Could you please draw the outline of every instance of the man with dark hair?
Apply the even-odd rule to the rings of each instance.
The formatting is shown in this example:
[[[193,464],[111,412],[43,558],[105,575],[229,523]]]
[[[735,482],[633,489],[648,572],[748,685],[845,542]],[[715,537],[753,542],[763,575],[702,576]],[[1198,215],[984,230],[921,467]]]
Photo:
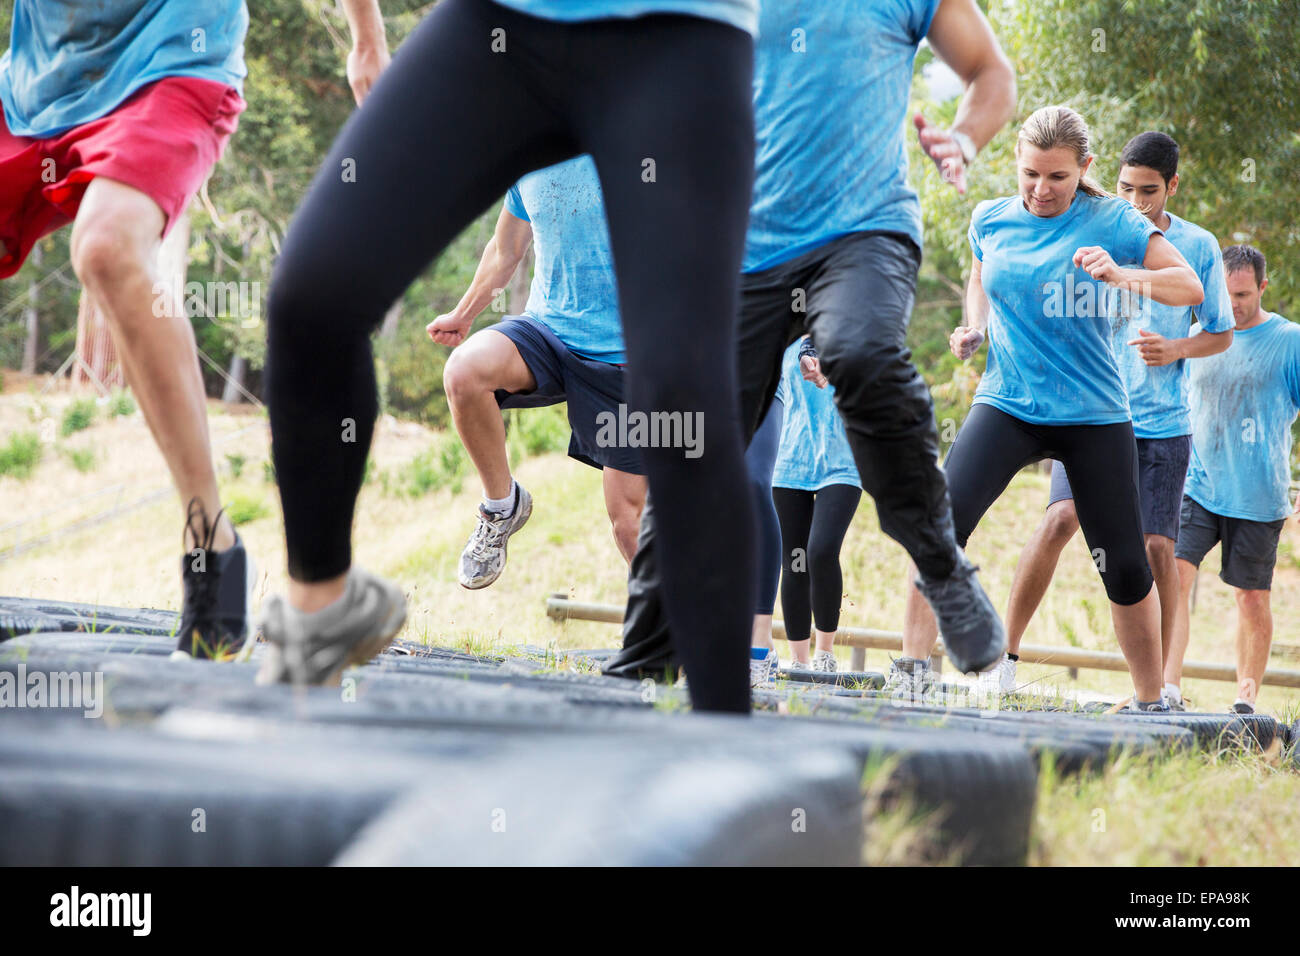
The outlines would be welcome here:
[[[1193,443],[1175,555],[1181,590],[1175,610],[1173,641],[1165,665],[1165,682],[1178,683],[1189,638],[1189,598],[1200,562],[1213,546],[1222,543],[1220,578],[1234,589],[1238,609],[1236,713],[1253,713],[1268,660],[1272,637],[1270,590],[1281,530],[1292,507],[1289,497],[1292,425],[1300,411],[1300,326],[1262,308],[1262,293],[1268,285],[1264,255],[1250,245],[1237,245],[1222,253],[1235,323],[1234,345],[1229,351],[1197,363],[1191,373]]]
[[[1147,557],[1159,596],[1163,659],[1169,660],[1178,583],[1174,552],[1192,437],[1188,400],[1188,360],[1220,353],[1231,345],[1233,322],[1217,239],[1207,231],[1166,211],[1167,201],[1178,191],[1178,142],[1162,132],[1148,131],[1133,137],[1124,147],[1116,191],[1159,227],[1197,273],[1205,292],[1204,302],[1194,307],[1168,307],[1148,298],[1136,301],[1119,294],[1112,299],[1113,350],[1129,400],[1138,454],[1139,496]],[[980,679],[985,692],[1007,693],[1016,689],[1016,666],[1021,639],[1053,576],[1063,548],[1079,529],[1072,491],[1063,464],[1053,461],[1049,506],[1040,525],[1023,550],[1014,577],[1007,609],[1008,654]],[[1163,695],[1173,709],[1184,709],[1176,679],[1163,687]]]
[[[756,174],[743,268],[738,360],[743,438],[749,442],[774,397],[787,345],[809,332],[844,423],[862,485],[873,497],[882,530],[904,546],[919,570],[920,587],[940,622],[949,656],[961,672],[984,669],[1000,656],[1006,643],[1001,623],[954,535],[947,485],[938,462],[938,443],[929,389],[913,365],[905,341],[921,256],[921,205],[907,181],[905,123],[917,48],[926,39],[968,87],[950,131],[914,118],[921,146],[948,180],[964,191],[966,167],[1014,111],[1015,76],[975,0],[910,0],[888,4],[799,3],[792,0],[764,0],[752,84],[757,126]],[[623,649],[605,670],[626,677],[660,674],[674,663],[669,633],[690,623],[664,613],[658,595],[668,562],[655,559],[655,538],[667,534],[652,518],[660,503],[652,492],[644,512],[637,555],[632,562]]]

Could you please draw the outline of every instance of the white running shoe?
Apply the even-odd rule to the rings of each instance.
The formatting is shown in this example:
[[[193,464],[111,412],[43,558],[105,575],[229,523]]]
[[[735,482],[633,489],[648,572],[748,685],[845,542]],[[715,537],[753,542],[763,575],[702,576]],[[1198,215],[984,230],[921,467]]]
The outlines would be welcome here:
[[[1004,655],[992,668],[979,674],[978,681],[978,689],[985,694],[1012,694],[1017,690],[1016,677],[1016,670],[1017,662]]]
[[[506,546],[510,536],[522,528],[531,515],[532,505],[531,495],[516,482],[515,506],[510,516],[504,516],[485,510],[480,504],[477,524],[461,556],[458,571],[458,580],[462,587],[469,589],[480,589],[491,585],[503,572],[506,561]]]
[[[833,651],[818,651],[814,654],[809,670],[816,672],[835,673],[837,669],[836,659],[834,655]]]
[[[776,656],[774,651],[769,650],[767,656],[763,658],[750,657],[750,687],[755,688],[768,684],[775,678]]]

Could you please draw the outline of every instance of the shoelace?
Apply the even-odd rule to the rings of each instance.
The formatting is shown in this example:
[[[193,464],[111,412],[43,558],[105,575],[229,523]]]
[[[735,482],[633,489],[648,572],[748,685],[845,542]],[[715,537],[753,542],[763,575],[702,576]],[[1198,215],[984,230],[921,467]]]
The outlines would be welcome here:
[[[493,522],[480,512],[477,524],[470,541],[471,552],[475,558],[481,559],[487,557],[488,549],[496,546],[505,535],[505,518],[499,524]]]
[[[196,496],[188,502],[183,543],[187,548],[187,556],[183,575],[188,585],[185,589],[182,617],[191,621],[191,633],[185,637],[191,643],[190,651],[195,652],[193,631],[198,629],[200,641],[213,641],[219,575],[209,573],[206,562],[211,558],[217,526],[225,509],[220,510],[213,522],[209,525],[203,504]],[[198,571],[193,565],[193,551],[204,551],[204,571]],[[188,548],[191,539],[198,545],[192,549]],[[196,529],[194,522],[197,517],[199,524]]]

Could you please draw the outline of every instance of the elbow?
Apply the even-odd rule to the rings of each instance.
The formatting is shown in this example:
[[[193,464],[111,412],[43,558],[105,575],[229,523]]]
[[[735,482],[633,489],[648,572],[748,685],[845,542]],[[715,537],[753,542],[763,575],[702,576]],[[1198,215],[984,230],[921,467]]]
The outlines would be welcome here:
[[[1194,271],[1189,267],[1183,266],[1182,270],[1186,280],[1186,296],[1185,300],[1178,305],[1195,306],[1202,304],[1204,300],[1204,288]]]
[[[1214,349],[1208,354],[1217,354],[1225,351],[1230,347],[1233,340],[1233,330],[1229,329],[1223,332],[1215,334],[1213,340]]]

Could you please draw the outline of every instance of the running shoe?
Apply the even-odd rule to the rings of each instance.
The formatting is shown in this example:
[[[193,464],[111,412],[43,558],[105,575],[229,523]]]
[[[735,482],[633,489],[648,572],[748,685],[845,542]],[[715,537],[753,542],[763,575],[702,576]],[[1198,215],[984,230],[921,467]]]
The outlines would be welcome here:
[[[814,655],[809,669],[814,672],[835,673],[837,669],[836,659],[832,651],[817,651]]]
[[[769,649],[763,657],[754,656],[753,651],[764,650],[756,647],[751,653],[750,664],[750,687],[759,687],[771,682],[774,678],[776,657],[775,652]]]
[[[506,561],[506,547],[509,537],[523,527],[531,515],[532,505],[531,495],[516,481],[514,509],[508,517],[487,510],[480,504],[477,524],[467,543],[459,561],[458,580],[461,586],[468,589],[486,588],[497,580],[504,569]]]
[[[787,671],[796,671],[794,670],[806,671],[810,669],[811,665],[809,662],[802,662],[795,658],[792,657],[787,667]]]
[[[997,661],[1005,652],[1006,640],[1002,622],[976,577],[977,568],[959,550],[957,567],[947,579],[931,579],[919,574],[915,583],[935,614],[948,656],[959,673],[966,674],[984,670]]]
[[[1131,712],[1140,713],[1170,713],[1171,709],[1167,702],[1163,699],[1157,702],[1148,703],[1141,706],[1135,697],[1130,700],[1127,710]]]
[[[197,497],[189,502],[186,521],[187,543],[194,540],[199,545],[182,557],[183,603],[176,650],[172,652],[171,659],[247,660],[256,642],[250,627],[250,610],[257,570],[237,532],[235,544],[225,551],[217,552],[211,549],[223,511],[209,524],[203,505]]]
[[[1232,704],[1232,711],[1237,714],[1248,715],[1256,712],[1253,704],[1244,700],[1239,698]]]
[[[894,701],[921,702],[932,688],[933,680],[929,660],[917,660],[903,657],[891,661],[890,672],[883,689]]]
[[[1016,673],[1017,662],[1004,655],[992,668],[980,673],[977,682],[978,689],[985,694],[1011,694],[1017,690]]]
[[[306,613],[294,609],[282,595],[275,595],[267,599],[263,607],[262,630],[269,647],[256,681],[261,685],[280,682],[298,685],[337,684],[347,666],[364,664],[387,647],[405,623],[406,603],[403,593],[395,586],[355,565],[347,573],[344,593],[338,600],[316,612]]]

